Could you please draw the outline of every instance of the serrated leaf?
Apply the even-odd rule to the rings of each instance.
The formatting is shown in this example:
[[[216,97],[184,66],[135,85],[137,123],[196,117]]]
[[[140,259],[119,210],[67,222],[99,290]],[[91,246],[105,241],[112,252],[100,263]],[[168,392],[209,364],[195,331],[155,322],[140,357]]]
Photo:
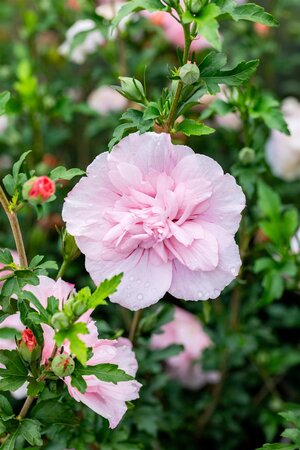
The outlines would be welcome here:
[[[117,289],[122,279],[123,275],[123,273],[121,273],[109,279],[105,279],[98,287],[88,300],[87,309],[93,309],[100,305],[106,304],[105,299],[117,291]]]
[[[273,16],[265,11],[264,8],[253,3],[246,3],[248,4],[240,5],[236,6],[230,13],[230,14],[235,21],[244,20],[260,23],[267,26],[271,27],[275,27],[279,25],[277,20],[275,20]]]
[[[99,365],[87,366],[83,367],[78,365],[76,368],[76,373],[82,376],[87,375],[92,375],[96,376],[99,380],[107,382],[111,382],[117,384],[118,382],[129,381],[133,379],[133,377],[127,374],[124,370],[120,369],[117,365],[111,364],[97,364]]]
[[[167,8],[158,0],[131,0],[131,1],[123,5],[114,19],[113,18],[112,24],[114,27],[118,26],[118,25],[122,19],[135,12],[143,10],[147,10],[150,12],[154,12],[158,10],[164,10]]]
[[[41,437],[41,424],[39,421],[32,419],[28,419],[26,418],[20,423],[19,428],[19,432],[26,441],[31,445],[36,445],[40,446],[43,445],[43,441]]]
[[[88,330],[86,324],[82,322],[78,322],[71,325],[72,326],[66,330],[61,330],[57,332],[54,337],[57,345],[59,346],[63,345],[64,341],[67,340],[70,342],[70,349],[72,354],[75,355],[82,365],[85,365],[87,361],[87,347],[85,343],[77,336],[82,333],[83,335],[88,334]]]
[[[31,416],[46,425],[53,424],[60,424],[72,426],[77,426],[78,422],[78,418],[75,416],[73,411],[65,404],[59,401],[58,402],[56,397],[55,399],[40,400],[33,408],[31,412]]]
[[[0,350],[0,361],[6,368],[0,368],[0,390],[7,391],[14,391],[21,387],[26,381],[28,373],[27,369],[24,365],[17,351],[15,350],[10,351],[8,350]]]

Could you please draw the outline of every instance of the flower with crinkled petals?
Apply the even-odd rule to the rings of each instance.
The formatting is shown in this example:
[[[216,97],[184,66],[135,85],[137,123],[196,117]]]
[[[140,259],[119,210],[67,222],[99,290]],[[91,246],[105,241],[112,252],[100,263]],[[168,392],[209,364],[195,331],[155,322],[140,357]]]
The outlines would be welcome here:
[[[174,319],[166,324],[162,328],[162,333],[153,335],[151,341],[151,349],[163,349],[173,344],[179,344],[183,346],[183,350],[177,355],[167,358],[166,363],[166,368],[171,377],[179,381],[184,386],[190,389],[198,389],[208,383],[214,383],[218,381],[220,377],[219,371],[204,371],[200,362],[200,359],[204,350],[212,345],[211,339],[205,331],[197,317],[181,308],[175,306],[174,315]]]
[[[110,299],[134,311],[158,302],[168,290],[175,297],[187,300],[205,300],[218,297],[221,291],[237,276],[241,263],[238,248],[234,239],[245,203],[244,194],[232,176],[224,173],[219,164],[209,157],[195,153],[191,148],[181,145],[172,145],[170,135],[149,132],[144,134],[134,133],[120,141],[111,152],[100,154],[87,169],[87,176],[81,179],[67,197],[63,209],[63,216],[69,233],[75,237],[78,246],[86,258],[86,267],[96,285],[122,271],[124,275],[117,292]]]

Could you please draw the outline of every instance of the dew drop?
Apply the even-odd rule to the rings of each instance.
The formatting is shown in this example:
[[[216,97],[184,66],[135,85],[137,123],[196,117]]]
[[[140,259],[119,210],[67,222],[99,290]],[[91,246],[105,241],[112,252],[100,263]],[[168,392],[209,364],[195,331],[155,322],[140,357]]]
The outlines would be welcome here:
[[[126,289],[129,290],[130,290],[132,286],[131,285],[127,285]]]
[[[210,295],[210,293],[208,292],[205,293],[205,298],[207,298],[208,299]]]
[[[234,275],[238,274],[237,273],[237,269],[233,267],[233,268],[230,269],[230,272]]]
[[[220,294],[220,291],[216,289],[214,291],[214,295],[217,296],[221,295]]]
[[[129,279],[132,283],[134,281],[134,277],[132,276],[131,275]]]
[[[141,282],[141,280],[139,279],[137,279],[137,284],[140,284]]]
[[[139,293],[137,296],[137,298],[138,300],[142,300],[143,298],[143,294]]]
[[[149,282],[146,282],[144,285],[145,288],[149,288],[150,284]]]
[[[203,292],[201,291],[198,292],[198,296],[200,299],[203,295]]]

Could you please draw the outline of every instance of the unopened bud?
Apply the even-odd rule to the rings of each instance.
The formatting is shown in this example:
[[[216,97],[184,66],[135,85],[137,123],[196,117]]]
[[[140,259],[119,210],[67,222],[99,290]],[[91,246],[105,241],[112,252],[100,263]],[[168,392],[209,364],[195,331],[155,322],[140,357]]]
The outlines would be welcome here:
[[[79,300],[72,303],[72,311],[75,316],[80,317],[87,309],[86,304]]]
[[[201,10],[205,4],[206,2],[202,0],[190,0],[189,8],[193,15],[194,14],[198,14]]]
[[[41,348],[40,347],[37,343],[37,341],[33,333],[30,329],[26,328],[22,333],[21,338],[18,342],[18,346],[19,352],[24,360],[29,363],[36,360],[40,357],[41,352]]]
[[[145,99],[145,95],[144,88],[141,82],[133,78],[127,77],[119,77],[121,84],[121,89],[128,99],[139,102],[144,100]]]
[[[188,63],[181,67],[179,71],[179,76],[181,80],[182,80],[184,84],[190,85],[198,81],[200,76],[200,71],[197,65],[192,63]]]
[[[241,149],[238,156],[240,161],[243,165],[248,165],[252,164],[255,160],[256,156],[254,149],[253,149],[249,147],[245,147]]]
[[[75,368],[75,363],[71,356],[67,354],[60,354],[62,355],[57,355],[53,360],[51,364],[52,371],[53,371],[56,376],[61,377],[70,376],[73,372]]]
[[[62,236],[63,254],[65,262],[66,261],[70,262],[74,260],[80,256],[80,251],[77,246],[77,245],[73,236],[71,235],[65,230]]]
[[[23,187],[22,194],[24,199],[39,204],[47,201],[54,195],[56,188],[55,184],[53,180],[46,176],[41,176],[39,177],[33,177],[26,182]]]
[[[69,326],[70,325],[68,317],[62,312],[58,312],[54,314],[51,320],[53,327],[59,330],[67,329]]]

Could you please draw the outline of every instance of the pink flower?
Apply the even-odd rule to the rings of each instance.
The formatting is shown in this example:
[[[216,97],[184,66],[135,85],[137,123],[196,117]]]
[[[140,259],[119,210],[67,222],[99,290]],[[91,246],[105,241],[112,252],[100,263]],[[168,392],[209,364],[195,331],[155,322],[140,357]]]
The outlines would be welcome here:
[[[164,32],[166,39],[172,44],[177,47],[184,48],[185,42],[183,29],[181,24],[177,22],[175,18],[170,15],[168,12],[158,11],[154,13],[150,13],[146,12],[142,14],[149,19],[152,23],[162,28]],[[192,42],[191,51],[198,52],[210,46],[208,42],[203,37],[199,36]]]
[[[151,348],[156,349],[162,349],[174,344],[179,344],[183,345],[184,349],[181,353],[166,360],[167,369],[169,374],[180,382],[184,386],[191,389],[197,389],[208,383],[214,383],[218,381],[219,377],[219,373],[214,371],[204,372],[199,360],[204,350],[212,345],[210,338],[203,329],[200,322],[195,316],[180,308],[175,307],[174,320],[164,325],[162,329],[163,333],[153,335],[151,341]]]
[[[80,393],[76,388],[72,386],[70,377],[66,377],[64,380],[68,387],[69,393],[76,401],[80,401],[98,414],[106,418],[109,422],[111,428],[115,428],[121,420],[127,409],[126,402],[138,399],[141,386],[142,385],[135,380],[120,382],[116,384],[109,382],[100,381],[93,375],[83,376],[87,384],[87,388],[84,394]],[[123,338],[115,340],[97,340],[92,348],[94,354],[87,364],[91,366],[99,364],[116,364],[121,369],[131,376],[135,376],[137,369],[137,364],[130,341]]]
[[[21,341],[20,342],[24,343],[28,350],[31,352],[36,348],[37,344],[36,338],[35,337],[31,329],[25,328],[27,329],[23,330],[21,337]]]
[[[107,115],[111,112],[117,112],[125,109],[128,103],[126,99],[119,93],[114,89],[108,86],[102,86],[91,92],[87,100],[88,105],[97,112],[102,115]]]
[[[114,383],[101,381],[93,375],[83,376],[87,384],[87,389],[84,394],[80,393],[76,388],[72,386],[70,377],[65,377],[64,380],[68,388],[70,394],[76,401],[80,401],[100,415],[108,419],[111,429],[116,427],[127,410],[126,402],[134,400],[138,398],[138,393],[141,386],[136,380]],[[104,363],[116,364],[121,369],[131,376],[135,376],[137,369],[137,362],[130,343],[127,339],[121,338],[117,340],[109,340],[99,339],[97,328],[95,322],[90,319],[90,311],[79,318],[79,321],[88,323],[89,334],[80,336],[87,346],[92,348],[93,355],[87,364],[91,366]],[[24,289],[33,293],[45,308],[47,304],[47,300],[50,296],[54,296],[60,301],[59,306],[62,307],[63,302],[67,300],[74,290],[72,285],[61,280],[55,281],[47,277],[40,276],[40,284],[37,286],[26,286]],[[54,330],[46,324],[42,324],[44,335],[44,346],[42,356],[42,363],[46,363],[52,353],[54,346]],[[68,342],[64,342],[64,353],[70,354]]]
[[[220,166],[211,158],[195,153],[191,148],[181,145],[173,145],[168,134],[146,133],[142,135],[135,133],[125,138],[109,153],[100,154],[87,169],[87,177],[82,178],[65,200],[63,215],[69,233],[75,236],[78,247],[86,256],[86,268],[96,284],[120,272],[125,272],[121,284],[111,300],[135,311],[155,303],[168,291],[175,297],[190,300],[204,300],[218,297],[221,290],[237,276],[241,264],[238,248],[234,240],[234,235],[238,228],[245,199],[241,189],[231,175],[225,174]]]
[[[49,177],[45,176],[41,176],[37,177],[33,177],[24,184],[23,189],[23,197],[29,200],[33,200],[37,202],[44,202],[54,195],[56,188],[55,183]]]

